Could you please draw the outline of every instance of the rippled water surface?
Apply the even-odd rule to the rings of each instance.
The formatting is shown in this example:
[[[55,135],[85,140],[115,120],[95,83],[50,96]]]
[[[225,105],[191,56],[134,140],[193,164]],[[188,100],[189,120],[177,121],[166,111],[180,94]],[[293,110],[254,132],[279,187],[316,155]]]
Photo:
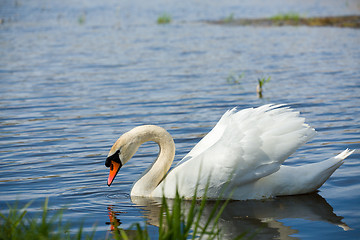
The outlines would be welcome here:
[[[290,158],[287,164],[295,165],[319,161],[333,156],[346,148],[360,149],[360,33],[359,29],[323,27],[230,27],[206,24],[203,20],[214,20],[228,16],[233,13],[235,17],[264,17],[290,11],[309,16],[360,14],[360,6],[358,1],[223,1],[42,1],[12,1],[2,0],[0,4],[0,203],[2,211],[8,203],[34,201],[29,210],[32,214],[39,212],[45,197],[49,197],[51,210],[55,211],[65,206],[64,221],[70,221],[76,230],[83,221],[86,232],[91,232],[93,224],[97,225],[97,237],[103,237],[110,231],[108,211],[114,211],[123,228],[129,228],[132,223],[148,221],[152,235],[156,233],[158,203],[151,201],[132,202],[129,195],[132,184],[157,156],[157,145],[145,144],[130,163],[123,167],[110,189],[106,184],[108,170],[103,164],[111,146],[120,135],[135,126],[143,124],[157,124],[167,129],[174,137],[177,149],[176,162],[180,160],[204,134],[210,130],[226,110],[236,106],[240,109],[270,103],[286,103],[300,112],[318,132],[317,136]],[[220,222],[222,229],[229,238],[244,230],[262,229],[259,238],[310,239],[321,237],[329,239],[357,239],[360,235],[360,172],[359,153],[354,153],[320,189],[318,194],[280,198],[267,201],[232,202],[227,208]],[[271,80],[265,87],[263,99],[258,98],[255,91],[258,78],[271,76]],[[164,12],[169,13],[174,21],[168,25],[156,25],[156,18]],[[228,81],[228,76],[244,76],[237,82]]]

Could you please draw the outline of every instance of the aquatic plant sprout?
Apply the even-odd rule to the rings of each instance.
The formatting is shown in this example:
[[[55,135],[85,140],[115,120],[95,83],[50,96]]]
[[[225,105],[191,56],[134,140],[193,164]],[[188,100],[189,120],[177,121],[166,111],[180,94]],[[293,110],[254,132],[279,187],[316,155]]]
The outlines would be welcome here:
[[[235,84],[240,84],[245,75],[244,73],[238,74],[231,73],[231,75],[230,73],[226,79],[228,83]]]
[[[224,20],[225,23],[229,23],[233,21],[234,21],[234,13],[232,13],[228,15]]]
[[[258,78],[258,84],[260,87],[261,89],[265,84],[265,83],[269,82],[271,79],[271,77],[266,78],[264,77],[260,78]]]
[[[158,17],[157,22],[159,24],[169,24],[172,20],[171,15],[167,14],[168,13],[164,13]]]
[[[271,20],[280,21],[287,21],[291,20],[295,21],[299,21],[301,17],[300,14],[292,12],[290,12],[288,13],[278,14],[271,17],[270,18]]]

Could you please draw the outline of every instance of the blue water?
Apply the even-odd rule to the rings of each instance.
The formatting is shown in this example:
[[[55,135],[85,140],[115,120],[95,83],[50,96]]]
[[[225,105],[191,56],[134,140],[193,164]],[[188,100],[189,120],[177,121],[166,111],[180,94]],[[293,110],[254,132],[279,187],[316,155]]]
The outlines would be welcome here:
[[[52,212],[67,206],[64,217],[76,230],[82,222],[86,232],[90,233],[96,223],[97,239],[110,234],[109,211],[115,212],[121,227],[127,229],[135,222],[148,223],[150,232],[156,237],[156,217],[159,210],[158,203],[151,202],[133,203],[129,195],[132,184],[157,156],[157,145],[145,144],[130,163],[125,165],[110,188],[106,185],[108,170],[103,163],[111,146],[121,134],[135,126],[146,124],[160,125],[169,131],[174,138],[177,149],[176,163],[211,129],[225,111],[236,106],[240,109],[270,103],[285,103],[298,110],[318,132],[316,137],[292,156],[286,164],[295,165],[319,161],[333,156],[346,148],[360,149],[360,33],[359,29],[322,27],[230,27],[206,24],[204,20],[214,20],[228,16],[233,13],[235,17],[264,17],[286,12],[296,12],[308,16],[360,14],[360,6],[357,1],[234,1],[111,1],[0,1],[0,126],[0,209],[5,212],[7,203],[18,201],[22,204],[33,201],[29,211],[33,215],[40,211],[45,198],[49,196],[49,207]],[[354,153],[346,161],[320,189],[318,194],[282,198],[266,201],[232,202],[225,211],[220,223],[226,237],[231,238],[239,232],[263,229],[257,237],[267,239],[314,239],[320,237],[330,239],[357,239],[360,235],[360,170],[359,153]],[[256,95],[257,78],[271,76],[271,81],[265,86],[263,99]],[[156,25],[156,18],[164,12],[170,14],[174,20],[168,25]],[[230,76],[244,75],[237,84],[226,80]],[[346,225],[354,230],[343,231]]]

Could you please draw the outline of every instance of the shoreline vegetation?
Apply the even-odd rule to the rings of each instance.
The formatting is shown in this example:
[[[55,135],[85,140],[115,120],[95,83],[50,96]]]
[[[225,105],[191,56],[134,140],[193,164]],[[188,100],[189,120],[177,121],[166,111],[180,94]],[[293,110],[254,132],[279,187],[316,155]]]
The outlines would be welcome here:
[[[208,218],[203,222],[202,218],[207,200],[206,191],[200,201],[196,195],[192,198],[190,208],[186,209],[183,207],[186,202],[177,192],[175,198],[170,200],[163,197],[159,214],[158,233],[158,239],[162,240],[173,239],[221,239],[222,233],[218,223],[220,217],[224,209],[229,201],[216,200]],[[48,198],[46,198],[40,214],[36,216],[29,216],[26,209],[30,206],[31,202],[20,208],[16,202],[14,205],[8,205],[8,209],[0,213],[0,240],[5,239],[19,240],[28,239],[50,239],[54,240],[75,239],[79,240],[84,239],[91,240],[95,239],[96,226],[93,226],[93,230],[91,234],[85,233],[82,225],[77,231],[70,231],[71,222],[62,222],[62,214],[65,209],[60,210],[54,214],[50,214],[48,208]],[[143,240],[148,240],[152,238],[145,222],[145,227],[142,227],[140,223],[135,223],[128,229],[123,229],[119,220],[117,220],[114,213],[109,213],[111,227],[105,236],[96,239],[101,239],[108,240],[112,239],[119,240],[121,239],[126,240],[132,239]],[[246,238],[250,239],[254,237],[256,233],[245,232],[234,238],[238,240]]]
[[[326,26],[330,27],[351,28],[360,28],[360,16],[353,15],[347,16],[336,16],[314,17],[303,17],[296,13],[289,13],[285,14],[279,14],[271,17],[265,18],[234,18],[234,14],[231,14],[227,17],[221,20],[205,21],[210,24],[226,25],[233,26],[259,26],[263,27],[282,26],[302,26],[321,27]]]

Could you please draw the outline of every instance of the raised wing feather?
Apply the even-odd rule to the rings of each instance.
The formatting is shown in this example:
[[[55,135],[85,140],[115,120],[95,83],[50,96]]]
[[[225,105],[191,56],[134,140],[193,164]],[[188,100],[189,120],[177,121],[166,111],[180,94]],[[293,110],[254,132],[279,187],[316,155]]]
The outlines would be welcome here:
[[[178,185],[180,193],[191,196],[194,190],[192,186],[196,186],[197,182],[200,189],[205,187],[210,178],[209,186],[213,194],[219,194],[222,190],[225,184],[229,183],[231,187],[237,187],[252,182],[276,172],[284,161],[298,148],[315,135],[315,130],[308,125],[304,123],[304,118],[299,117],[299,113],[281,105],[265,105],[260,107],[245,109],[237,112],[235,108],[225,113],[213,130],[200,141],[189,154],[184,157],[180,164],[169,173],[165,180],[175,181],[180,181]]]
[[[202,153],[208,149],[213,145],[220,139],[229,123],[230,118],[229,117],[236,111],[235,107],[234,109],[230,110],[227,111],[221,118],[212,130],[198,142],[192,150],[179,162],[178,162],[177,166],[189,160]]]

